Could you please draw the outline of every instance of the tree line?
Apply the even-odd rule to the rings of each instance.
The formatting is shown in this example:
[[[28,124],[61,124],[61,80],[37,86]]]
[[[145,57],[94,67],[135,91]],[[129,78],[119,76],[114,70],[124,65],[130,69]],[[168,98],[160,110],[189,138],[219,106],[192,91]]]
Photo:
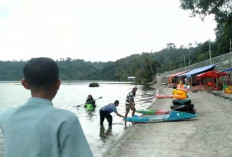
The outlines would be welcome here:
[[[191,17],[199,16],[203,20],[207,15],[213,14],[217,23],[217,26],[215,30],[216,37],[216,41],[206,41],[202,43],[189,43],[189,45],[177,47],[174,43],[168,43],[166,47],[160,51],[156,52],[143,52],[140,54],[135,54],[118,60],[114,62],[91,62],[83,60],[67,58],[65,59],[60,59],[56,61],[60,69],[60,78],[63,80],[104,80],[127,81],[128,76],[135,76],[138,83],[144,83],[152,81],[152,79],[156,74],[180,68],[189,64],[192,64],[200,62],[209,58],[209,43],[211,46],[211,57],[215,57],[227,53],[231,51],[230,41],[232,37],[232,0],[199,0],[195,1],[191,0],[181,0],[181,8],[185,10],[192,10]],[[22,69],[25,64],[25,61],[0,61],[0,81],[16,81],[22,79]]]

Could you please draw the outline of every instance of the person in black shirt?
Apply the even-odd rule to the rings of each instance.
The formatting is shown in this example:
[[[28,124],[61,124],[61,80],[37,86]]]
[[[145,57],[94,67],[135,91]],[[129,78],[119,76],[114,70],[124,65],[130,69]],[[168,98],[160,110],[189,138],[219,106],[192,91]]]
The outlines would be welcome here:
[[[86,100],[84,107],[86,107],[86,104],[91,104],[95,107],[94,108],[96,107],[95,101],[92,96],[92,95],[89,94]]]

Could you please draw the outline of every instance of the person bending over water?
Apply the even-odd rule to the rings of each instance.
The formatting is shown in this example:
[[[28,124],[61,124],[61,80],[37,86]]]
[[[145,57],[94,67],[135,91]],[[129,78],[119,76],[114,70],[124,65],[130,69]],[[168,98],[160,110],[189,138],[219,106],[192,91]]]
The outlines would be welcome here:
[[[101,108],[99,112],[100,114],[100,124],[102,127],[105,118],[106,118],[109,124],[109,126],[112,126],[112,123],[113,119],[110,113],[113,112],[115,112],[117,116],[118,115],[119,117],[123,117],[124,118],[124,116],[122,116],[122,115],[118,113],[116,108],[119,104],[119,101],[117,100],[116,99],[114,103],[111,103]]]

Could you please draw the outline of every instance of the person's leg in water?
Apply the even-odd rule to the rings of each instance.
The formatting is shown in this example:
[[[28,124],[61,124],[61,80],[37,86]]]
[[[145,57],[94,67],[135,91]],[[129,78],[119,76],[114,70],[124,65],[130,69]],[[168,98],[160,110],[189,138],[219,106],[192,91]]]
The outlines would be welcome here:
[[[100,110],[100,125],[102,126],[105,118],[104,111]]]
[[[100,127],[100,131],[99,136],[102,138],[100,139],[104,139],[105,138],[104,133],[105,135],[105,129],[104,125],[101,125]]]
[[[110,127],[112,126],[112,117],[109,113],[105,115],[106,118],[108,122]]]

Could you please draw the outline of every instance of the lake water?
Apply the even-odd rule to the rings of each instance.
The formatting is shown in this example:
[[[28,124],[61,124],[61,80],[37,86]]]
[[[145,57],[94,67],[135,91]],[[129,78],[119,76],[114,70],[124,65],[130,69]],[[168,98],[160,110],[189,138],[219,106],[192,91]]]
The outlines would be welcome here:
[[[127,82],[98,82],[100,87],[91,88],[87,86],[91,83],[87,81],[73,81],[69,82],[63,82],[57,95],[53,101],[54,106],[60,108],[69,110],[73,112],[78,116],[83,129],[91,149],[95,157],[101,157],[103,153],[105,153],[107,149],[111,147],[112,143],[116,141],[120,137],[124,131],[133,124],[128,123],[126,128],[124,122],[121,117],[119,117],[112,112],[113,120],[113,124],[112,128],[108,128],[108,123],[105,119],[104,127],[100,127],[99,123],[100,123],[99,111],[102,106],[112,103],[116,100],[119,100],[120,104],[117,108],[118,112],[123,115],[125,114],[125,102],[126,96],[130,90],[135,86]],[[0,82],[0,113],[6,109],[16,107],[21,105],[25,103],[30,96],[30,92],[24,89],[19,82]],[[135,99],[136,107],[138,109],[146,109],[154,101],[156,93],[155,89],[147,87],[141,86],[137,86],[138,88]],[[84,103],[86,99],[88,94],[92,94],[94,99],[101,97],[103,98],[96,100],[96,107],[95,111],[91,112],[86,111],[83,106],[79,107],[75,107],[76,105],[80,105]],[[0,144],[2,143],[2,139],[0,139]],[[131,111],[128,115],[131,116]],[[0,151],[0,157],[1,155],[1,149]]]

